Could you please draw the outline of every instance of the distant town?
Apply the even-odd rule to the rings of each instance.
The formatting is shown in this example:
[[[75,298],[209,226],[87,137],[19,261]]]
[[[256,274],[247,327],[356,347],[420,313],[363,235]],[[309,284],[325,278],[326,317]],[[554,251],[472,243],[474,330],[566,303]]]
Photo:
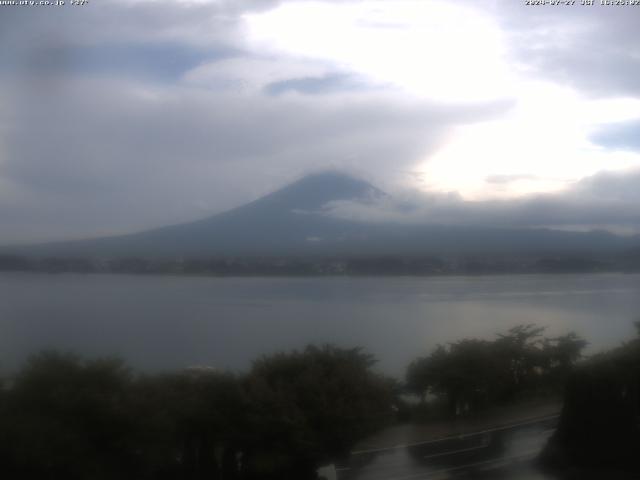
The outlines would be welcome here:
[[[302,257],[222,257],[200,258],[155,258],[133,257],[103,258],[49,257],[40,258],[14,255],[0,255],[0,271],[14,271],[56,273],[182,274],[187,275],[232,276],[319,276],[380,275],[455,275],[500,274],[630,272],[640,272],[640,251],[631,251],[623,254],[594,256],[542,255],[519,255],[401,256]]]

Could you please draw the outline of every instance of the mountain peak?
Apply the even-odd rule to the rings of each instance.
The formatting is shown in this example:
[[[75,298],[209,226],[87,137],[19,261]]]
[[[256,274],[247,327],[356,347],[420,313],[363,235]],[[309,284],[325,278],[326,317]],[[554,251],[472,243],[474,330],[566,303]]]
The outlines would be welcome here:
[[[338,171],[326,171],[308,175],[263,198],[263,201],[275,202],[294,206],[301,209],[318,209],[328,202],[340,200],[355,200],[383,196],[383,192],[367,182]]]

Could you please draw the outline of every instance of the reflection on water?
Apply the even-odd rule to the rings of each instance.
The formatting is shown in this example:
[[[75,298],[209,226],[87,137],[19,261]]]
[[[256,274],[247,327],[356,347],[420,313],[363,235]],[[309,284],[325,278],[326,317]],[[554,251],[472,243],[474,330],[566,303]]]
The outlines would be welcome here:
[[[27,354],[45,347],[71,349],[88,355],[118,354],[138,368],[153,369],[203,364],[235,369],[245,369],[254,357],[280,349],[300,347],[309,342],[332,342],[342,346],[361,345],[379,358],[383,371],[400,377],[409,361],[440,343],[471,336],[490,337],[516,324],[535,323],[548,326],[550,335],[574,330],[592,343],[591,351],[614,345],[633,334],[632,321],[640,313],[640,275],[609,274],[593,275],[539,275],[464,277],[292,278],[218,278],[155,276],[10,274],[0,273],[0,368],[15,368]]]

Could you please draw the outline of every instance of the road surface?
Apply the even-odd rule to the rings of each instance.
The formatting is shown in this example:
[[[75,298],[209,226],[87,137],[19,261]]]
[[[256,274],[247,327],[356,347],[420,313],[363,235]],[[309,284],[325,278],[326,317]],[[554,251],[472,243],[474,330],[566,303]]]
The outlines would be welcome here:
[[[555,478],[538,471],[533,461],[540,452],[555,429],[559,415],[551,415],[495,428],[420,442],[384,448],[354,451],[348,462],[336,467],[338,480],[430,480],[463,479],[548,480]]]

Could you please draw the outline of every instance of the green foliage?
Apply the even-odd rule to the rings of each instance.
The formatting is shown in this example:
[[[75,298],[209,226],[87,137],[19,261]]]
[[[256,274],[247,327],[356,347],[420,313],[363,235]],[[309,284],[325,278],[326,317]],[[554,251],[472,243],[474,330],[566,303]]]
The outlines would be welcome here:
[[[46,352],[31,358],[6,395],[1,419],[3,434],[2,446],[9,471],[19,472],[26,477],[79,479],[91,477],[96,479],[121,477],[126,479],[135,460],[129,441],[132,437],[132,420],[129,400],[130,372],[117,360],[103,360],[84,362],[73,356],[50,352]]]
[[[530,324],[517,326],[492,341],[473,339],[464,339],[445,346],[439,345],[429,356],[418,358],[409,365],[406,374],[406,386],[408,391],[417,395],[424,401],[429,394],[447,400],[449,413],[454,416],[480,410],[484,407],[513,400],[524,394],[558,386],[578,359],[587,343],[574,333],[555,338],[542,337],[543,329]]]
[[[136,400],[134,407],[138,420],[138,441],[141,466],[148,478],[163,476],[194,479],[205,478],[232,478],[238,472],[234,460],[239,443],[239,433],[244,430],[245,407],[246,403],[239,380],[233,375],[206,369],[198,369],[184,372],[143,377],[136,382],[134,391]]]
[[[640,325],[636,322],[638,333],[636,337],[617,348],[595,355],[572,371],[566,383],[563,409],[556,432],[546,447],[541,458],[545,466],[563,471],[574,471],[577,478],[597,478],[610,478],[613,471],[620,472],[619,478],[640,478],[640,470],[637,458],[640,447],[640,345]],[[573,336],[561,343],[575,344]],[[576,347],[570,347],[570,352]]]
[[[390,418],[393,398],[392,383],[372,372],[370,368],[374,362],[372,357],[357,349],[342,349],[331,346],[318,347],[310,346],[303,351],[264,357],[256,361],[247,379],[247,389],[251,403],[251,426],[248,430],[254,433],[253,447],[249,449],[249,460],[251,468],[260,469],[266,474],[270,466],[264,466],[264,457],[278,459],[277,465],[284,465],[291,475],[302,475],[304,469],[346,454],[356,441],[385,423]]]
[[[311,346],[301,352],[283,353],[259,359],[248,374],[240,377],[206,368],[195,368],[176,373],[135,377],[122,362],[113,359],[83,360],[73,355],[47,352],[33,356],[15,377],[8,388],[0,389],[0,464],[8,478],[23,478],[84,480],[119,479],[223,479],[314,478],[318,464],[348,452],[356,441],[384,422],[391,412],[392,394],[391,383],[371,371],[372,358],[357,349],[346,350],[330,346],[319,348]]]

